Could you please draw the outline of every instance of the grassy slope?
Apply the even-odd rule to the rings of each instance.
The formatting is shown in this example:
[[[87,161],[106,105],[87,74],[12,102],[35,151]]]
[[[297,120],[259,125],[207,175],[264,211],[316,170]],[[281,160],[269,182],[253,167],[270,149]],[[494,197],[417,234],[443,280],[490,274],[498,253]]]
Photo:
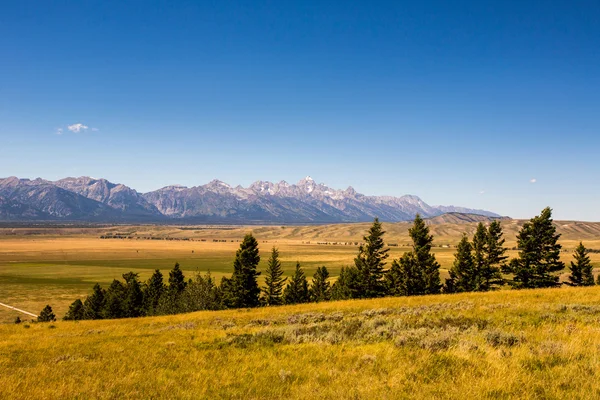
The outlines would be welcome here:
[[[599,398],[600,387],[596,372],[600,369],[598,322],[600,315],[600,287],[525,291],[505,291],[483,294],[449,295],[324,303],[263,309],[197,313],[175,316],[109,321],[59,322],[52,324],[0,325],[0,399],[50,398],[281,398],[297,399],[320,398],[473,398]]]

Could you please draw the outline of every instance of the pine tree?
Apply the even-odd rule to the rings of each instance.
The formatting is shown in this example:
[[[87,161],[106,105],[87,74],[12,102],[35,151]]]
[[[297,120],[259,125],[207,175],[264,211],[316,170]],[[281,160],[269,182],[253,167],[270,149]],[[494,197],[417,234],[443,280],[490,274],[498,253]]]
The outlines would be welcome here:
[[[575,261],[572,261],[570,267],[571,274],[568,278],[572,286],[591,286],[595,284],[593,274],[593,268],[588,253],[590,252],[585,247],[581,241],[574,253],[573,257]]]
[[[343,300],[356,298],[359,290],[359,273],[357,269],[351,265],[347,267],[342,267],[339,276],[332,286],[331,291],[331,300]]]
[[[470,272],[469,283],[464,286],[462,291],[480,291],[483,271],[486,270],[487,260],[488,233],[485,226],[482,222],[479,222],[472,240],[472,249],[473,253],[472,258],[473,265]]]
[[[56,317],[50,305],[46,305],[37,318],[38,323],[39,322],[52,322],[56,321]]]
[[[116,319],[125,317],[124,306],[124,300],[126,292],[125,286],[118,280],[114,279],[112,283],[104,293],[104,301],[101,314],[102,314],[102,318],[109,319]]]
[[[103,317],[102,313],[103,311],[105,300],[105,292],[97,282],[93,288],[93,293],[85,299],[84,304],[83,319],[102,319]]]
[[[476,268],[476,260],[473,255],[473,248],[466,235],[464,235],[458,245],[455,255],[455,259],[452,267],[449,271],[450,278],[447,279],[445,284],[444,291],[450,293],[467,292],[475,290],[478,278]]]
[[[283,301],[282,296],[284,284],[288,278],[282,278],[283,272],[279,258],[279,252],[274,246],[272,249],[271,255],[267,263],[267,268],[265,274],[265,286],[263,289],[264,296],[263,297],[264,304],[269,306],[282,304]]]
[[[163,279],[163,275],[157,268],[151,277],[148,281],[147,281],[143,291],[144,303],[144,307],[146,315],[152,315],[156,312],[161,297],[165,291],[165,287]]]
[[[289,284],[285,288],[283,296],[284,302],[286,304],[292,304],[305,303],[309,301],[310,297],[308,287],[308,282],[302,269],[299,262],[297,262],[294,275],[292,277]]]
[[[556,231],[552,218],[552,210],[548,207],[542,211],[540,215],[533,218],[524,225],[517,236],[517,243],[520,250],[518,257],[514,259],[505,267],[504,272],[514,274],[510,284],[515,288],[533,288],[554,287],[559,285],[559,277],[553,274],[561,270],[566,266],[560,260],[561,245],[557,243],[560,236]]]
[[[67,313],[64,317],[63,320],[82,320],[84,316],[83,313],[84,309],[83,302],[79,299],[77,299],[71,304]]]
[[[257,267],[260,261],[258,243],[252,235],[248,234],[244,238],[236,254],[234,262],[234,271],[232,276],[233,302],[233,306],[237,308],[250,307],[255,307],[259,305],[260,289],[258,285],[257,278],[261,273],[257,271]]]
[[[499,286],[503,285],[505,282],[502,276],[501,271],[504,267],[506,259],[508,258],[505,254],[507,249],[504,246],[505,241],[501,225],[499,221],[493,221],[490,225],[487,232],[486,262],[483,268],[479,271],[480,275],[479,286],[479,291],[487,291],[492,290]]]
[[[328,301],[331,295],[331,285],[329,281],[329,273],[326,267],[322,266],[317,268],[317,270],[313,276],[312,283],[310,287],[310,300],[315,302]]]
[[[123,302],[123,308],[124,316],[130,318],[144,316],[144,306],[143,302],[144,300],[142,288],[138,278],[138,273],[128,272],[122,276],[126,283],[125,288],[125,296]]]
[[[360,246],[358,255],[355,259],[355,265],[359,273],[359,288],[358,297],[366,298],[379,297],[385,295],[386,291],[383,279],[384,275],[384,269],[386,264],[385,260],[388,256],[389,249],[385,249],[385,244],[383,238],[384,232],[380,221],[376,217],[366,236],[363,237],[364,244]]]
[[[406,253],[398,260],[394,260],[390,269],[386,275],[386,280],[390,294],[397,295],[412,295],[435,294],[440,293],[441,285],[439,270],[439,265],[431,251],[433,237],[430,232],[423,219],[417,213],[413,225],[409,230],[409,234],[413,241],[413,247],[411,251]]]
[[[222,276],[219,288],[221,303],[221,307],[225,309],[231,308],[235,308],[236,300],[237,299],[236,292],[234,286],[233,280],[231,278],[223,277]]]
[[[186,285],[185,277],[180,267],[179,263],[175,263],[174,267],[169,273],[169,278],[168,282],[169,282],[168,290],[173,294],[178,295],[182,293],[185,289]]]

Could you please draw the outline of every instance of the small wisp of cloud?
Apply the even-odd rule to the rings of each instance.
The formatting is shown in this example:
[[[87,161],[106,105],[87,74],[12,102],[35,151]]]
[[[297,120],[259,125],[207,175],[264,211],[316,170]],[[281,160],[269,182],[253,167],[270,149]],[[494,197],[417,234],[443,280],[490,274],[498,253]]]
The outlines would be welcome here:
[[[67,128],[69,130],[72,132],[78,133],[84,131],[88,129],[89,127],[81,123],[75,123],[77,124],[68,125]]]
[[[485,190],[480,190],[479,193],[481,195],[485,194]]]
[[[76,133],[82,133],[87,131],[88,129],[93,132],[98,132],[99,130],[100,129],[94,127],[90,128],[90,127],[82,123],[75,123],[66,126],[66,129],[71,132]],[[62,135],[64,133],[64,129],[61,127],[56,129],[55,133],[58,135]]]
[[[530,183],[533,184],[534,184],[538,181],[537,180],[536,178],[532,178],[531,180],[530,178]]]

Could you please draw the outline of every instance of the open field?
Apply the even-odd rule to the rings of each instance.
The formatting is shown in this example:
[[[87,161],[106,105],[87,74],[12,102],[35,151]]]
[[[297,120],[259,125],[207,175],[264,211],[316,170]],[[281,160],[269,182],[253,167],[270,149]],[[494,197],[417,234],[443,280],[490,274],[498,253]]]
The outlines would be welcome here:
[[[245,310],[234,310],[126,320],[63,322],[40,324],[0,325],[0,399],[60,398],[211,398],[368,399],[407,398],[502,399],[506,398],[585,399],[600,397],[600,381],[596,378],[600,365],[600,336],[598,330],[600,311],[600,287],[593,287],[446,295],[337,302]]]
[[[259,239],[262,253],[261,269],[265,266],[270,248],[276,245],[280,250],[283,266],[287,274],[291,276],[296,260],[301,262],[309,278],[320,265],[328,266],[334,280],[342,266],[352,264],[357,251],[355,243],[360,241],[369,224],[341,224],[325,226],[279,227],[205,227],[133,226],[74,228],[37,227],[29,228],[0,228],[0,301],[37,314],[45,304],[51,304],[58,316],[62,317],[73,300],[88,294],[95,282],[106,285],[126,272],[135,271],[145,281],[156,267],[166,272],[178,261],[189,278],[197,270],[204,272],[209,270],[218,279],[231,273],[233,257],[245,232],[251,232]],[[435,238],[435,254],[442,267],[442,278],[446,277],[453,260],[454,247],[464,231],[472,235],[476,225],[444,222],[437,225],[434,220],[430,226]],[[558,222],[558,227],[563,236],[562,243],[566,250],[562,258],[567,263],[571,258],[571,250],[583,239],[587,247],[600,249],[600,223]],[[397,258],[408,249],[409,240],[407,232],[410,223],[385,224],[387,242],[399,245],[390,249],[390,258]],[[509,248],[515,246],[515,235],[523,222],[508,220],[503,223]],[[0,322],[11,322],[18,314],[14,311],[0,307]],[[115,233],[132,239],[99,239]],[[596,267],[600,267],[600,253],[590,255]],[[176,240],[149,240],[152,239],[180,239]],[[513,256],[517,252],[511,251],[508,255]],[[317,244],[325,242],[338,244]]]

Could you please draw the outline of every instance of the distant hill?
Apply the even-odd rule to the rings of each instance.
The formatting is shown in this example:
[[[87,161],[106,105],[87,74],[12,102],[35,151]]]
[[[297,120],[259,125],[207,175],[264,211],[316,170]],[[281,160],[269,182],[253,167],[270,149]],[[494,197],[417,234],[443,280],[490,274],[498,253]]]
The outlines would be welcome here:
[[[426,223],[429,225],[450,224],[463,224],[485,222],[490,222],[496,220],[510,220],[510,217],[491,216],[469,213],[450,212],[444,214],[426,219]]]
[[[208,184],[189,188],[177,185],[169,186],[144,194],[122,184],[116,184],[107,180],[87,177],[67,178],[56,181],[22,179],[11,177],[0,180],[0,221],[76,221],[99,222],[175,223],[262,224],[315,224],[370,221],[376,216],[386,222],[410,221],[418,213],[427,218],[451,214],[458,212],[489,217],[500,217],[493,212],[452,206],[430,206],[417,196],[407,195],[399,197],[385,196],[370,196],[358,193],[351,186],[344,190],[333,189],[308,177],[294,184],[258,181],[246,188],[240,186],[234,187],[215,179]]]

